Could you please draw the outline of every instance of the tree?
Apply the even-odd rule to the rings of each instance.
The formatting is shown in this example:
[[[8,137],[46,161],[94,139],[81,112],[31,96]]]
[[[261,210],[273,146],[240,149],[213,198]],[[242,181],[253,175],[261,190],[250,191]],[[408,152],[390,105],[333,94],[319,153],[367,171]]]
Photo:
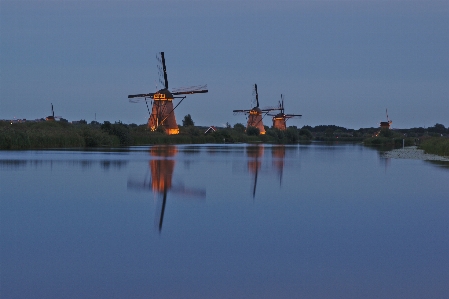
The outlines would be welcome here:
[[[258,136],[260,134],[260,130],[256,127],[255,127],[249,126],[251,127],[248,127],[246,131],[247,135],[252,136]]]
[[[433,126],[435,127],[430,127],[427,129],[431,132],[439,133],[440,134],[444,134],[446,131],[446,129],[444,125],[442,124],[437,123]]]
[[[236,123],[233,127],[235,131],[242,133],[245,131],[245,127],[244,125],[240,123]]]
[[[183,127],[194,126],[194,123],[190,114],[187,114],[182,121],[183,125]]]
[[[299,139],[299,133],[297,128],[293,126],[289,126],[291,127],[288,127],[285,133],[285,137],[287,138],[288,143],[297,143]]]
[[[302,138],[311,140],[312,138],[313,140],[313,136],[311,132],[307,129],[306,130],[303,126],[303,128],[299,130],[299,136],[302,136]]]

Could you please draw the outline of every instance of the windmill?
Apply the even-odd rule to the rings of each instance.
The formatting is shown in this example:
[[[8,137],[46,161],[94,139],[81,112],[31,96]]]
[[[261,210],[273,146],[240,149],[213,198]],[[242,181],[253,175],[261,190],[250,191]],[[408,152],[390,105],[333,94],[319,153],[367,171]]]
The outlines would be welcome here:
[[[254,84],[254,88],[253,93],[255,96],[256,106],[249,110],[233,110],[234,115],[235,114],[239,114],[244,113],[242,114],[248,115],[247,128],[251,127],[255,127],[259,129],[261,135],[266,133],[262,119],[268,112],[279,109],[275,108],[259,109],[259,101],[258,97],[257,84]]]
[[[386,111],[387,121],[385,122],[380,122],[380,128],[383,129],[388,129],[386,130],[390,129],[390,127],[392,123],[392,122],[389,118],[387,108]]]
[[[150,149],[150,154],[153,158],[149,162],[151,177],[146,177],[142,180],[128,180],[128,189],[145,190],[150,190],[159,195],[158,204],[157,215],[155,223],[160,233],[161,232],[165,211],[168,191],[186,196],[200,198],[204,198],[206,194],[205,189],[196,189],[186,188],[183,184],[173,185],[172,182],[172,178],[175,166],[175,160],[172,158],[177,154],[177,150],[176,146],[155,146]]]
[[[129,101],[133,103],[138,102],[137,98],[143,98],[147,106],[150,116],[148,120],[148,126],[150,130],[155,131],[158,127],[162,126],[165,128],[165,132],[170,135],[179,133],[179,129],[175,117],[174,111],[185,98],[187,94],[204,93],[208,92],[206,85],[189,87],[190,88],[182,88],[171,91],[169,91],[168,81],[165,60],[164,52],[160,52],[160,56],[156,57],[161,65],[158,66],[160,78],[160,83],[165,87],[154,93],[128,95]],[[174,107],[172,102],[176,98],[181,99],[181,101]],[[148,98],[152,103],[152,109],[150,114],[148,104]]]
[[[273,115],[269,115],[274,117],[272,118],[273,122],[273,128],[275,128],[281,130],[286,130],[286,121],[291,118],[298,118],[302,116],[303,115],[293,114],[285,114],[284,111],[284,99],[282,93],[281,96],[281,101],[279,101],[279,106],[278,110],[280,110],[280,113]]]
[[[45,120],[48,121],[55,121],[56,119],[60,119],[63,117],[59,116],[55,116],[54,114],[54,110],[52,102],[51,105],[51,109],[52,115],[46,117]]]

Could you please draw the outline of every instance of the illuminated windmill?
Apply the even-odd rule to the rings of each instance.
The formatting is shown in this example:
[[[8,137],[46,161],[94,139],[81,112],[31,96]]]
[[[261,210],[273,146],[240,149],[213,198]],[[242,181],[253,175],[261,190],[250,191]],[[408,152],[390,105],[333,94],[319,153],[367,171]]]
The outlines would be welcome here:
[[[392,123],[392,122],[389,118],[387,108],[386,111],[387,121],[385,122],[380,122],[380,128],[383,129],[388,129],[386,130],[390,129],[390,127]]]
[[[143,181],[128,180],[128,189],[146,190],[150,190],[163,196],[158,199],[157,219],[155,223],[158,228],[159,232],[161,231],[164,217],[168,191],[186,196],[200,198],[205,198],[207,192],[203,189],[193,189],[187,188],[183,185],[173,185],[172,181],[175,165],[175,160],[172,158],[177,155],[177,150],[176,146],[155,146],[150,149],[150,154],[152,158],[149,163],[151,174],[150,178],[146,177]]]
[[[160,82],[165,88],[159,90],[155,93],[128,95],[129,101],[132,102],[139,102],[134,98],[143,98],[147,106],[150,116],[148,120],[148,127],[154,132],[159,126],[163,126],[165,128],[165,132],[170,135],[179,133],[179,129],[175,117],[174,111],[185,98],[187,94],[203,93],[207,93],[206,85],[187,88],[177,89],[172,92],[169,91],[166,67],[165,62],[164,52],[160,52],[160,56],[157,57],[160,64],[159,68]],[[182,100],[174,107],[172,102],[176,97]],[[150,114],[147,99],[151,99],[152,105],[152,109]]]
[[[254,85],[253,95],[255,95],[256,106],[253,108],[249,110],[233,110],[234,114],[238,114],[242,113],[248,115],[247,128],[251,127],[255,127],[259,129],[261,135],[266,133],[262,120],[265,115],[269,112],[275,110],[277,110],[277,108],[260,109],[259,106],[258,93],[257,88],[257,84]]]
[[[302,116],[303,115],[291,114],[285,114],[284,111],[284,101],[282,93],[281,96],[281,101],[279,101],[279,107],[280,113],[273,115],[269,115],[274,117],[272,118],[273,122],[273,128],[274,128],[285,131],[287,127],[286,125],[286,121],[291,118],[298,118]]]
[[[60,119],[63,117],[59,116],[55,116],[54,113],[53,105],[51,102],[51,107],[52,115],[46,117],[45,120],[48,121],[55,121],[56,119]]]

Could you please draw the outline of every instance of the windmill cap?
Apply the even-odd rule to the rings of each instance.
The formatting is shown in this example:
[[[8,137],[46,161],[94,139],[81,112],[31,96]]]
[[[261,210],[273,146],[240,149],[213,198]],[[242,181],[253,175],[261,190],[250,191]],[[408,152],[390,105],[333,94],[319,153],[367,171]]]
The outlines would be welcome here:
[[[260,108],[256,107],[252,108],[254,109],[251,109],[250,113],[256,113],[261,114],[262,112]]]
[[[172,99],[174,98],[172,93],[167,89],[164,89],[166,88],[160,90],[155,94],[165,95],[160,98],[164,99]],[[155,96],[154,98],[156,98]]]
[[[276,118],[283,118],[285,115],[283,113],[279,113],[274,116]]]

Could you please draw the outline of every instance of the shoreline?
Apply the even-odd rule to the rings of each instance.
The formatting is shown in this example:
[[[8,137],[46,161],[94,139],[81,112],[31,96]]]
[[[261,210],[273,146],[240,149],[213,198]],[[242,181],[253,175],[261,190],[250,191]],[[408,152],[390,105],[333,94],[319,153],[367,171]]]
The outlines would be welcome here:
[[[449,157],[440,156],[432,154],[427,154],[424,150],[420,149],[419,150],[417,146],[410,146],[405,148],[390,150],[392,151],[387,151],[382,153],[382,157],[386,158],[403,159],[428,160],[426,161],[442,161],[449,162]]]

